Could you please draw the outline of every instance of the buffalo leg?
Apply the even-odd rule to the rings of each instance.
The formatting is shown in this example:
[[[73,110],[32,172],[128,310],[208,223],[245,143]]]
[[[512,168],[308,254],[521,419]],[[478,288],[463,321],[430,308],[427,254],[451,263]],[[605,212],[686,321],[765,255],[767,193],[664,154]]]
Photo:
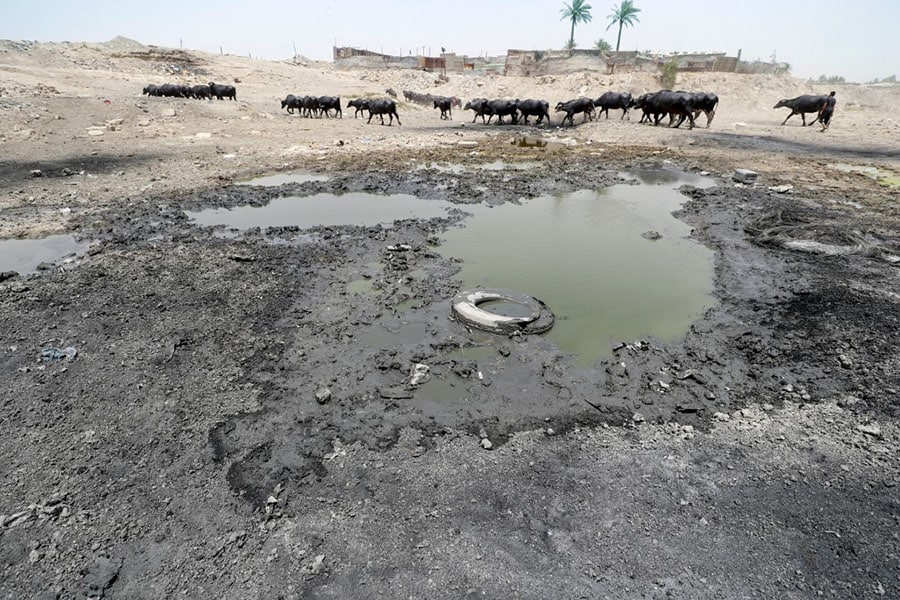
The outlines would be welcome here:
[[[782,123],[782,126],[784,126],[788,120],[789,119],[795,114],[798,114],[794,112],[791,112],[785,119]],[[805,123],[805,118],[804,120],[804,125]],[[801,115],[802,117],[802,112]]]

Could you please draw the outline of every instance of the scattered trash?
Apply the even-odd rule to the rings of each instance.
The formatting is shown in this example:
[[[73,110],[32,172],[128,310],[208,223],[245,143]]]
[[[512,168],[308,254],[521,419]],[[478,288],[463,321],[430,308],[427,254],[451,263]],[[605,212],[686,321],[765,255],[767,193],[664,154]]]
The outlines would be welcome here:
[[[44,348],[41,353],[41,358],[43,362],[48,362],[65,359],[69,362],[72,362],[76,357],[78,352],[76,348],[71,346],[62,349],[52,348],[53,347]]]
[[[793,186],[788,184],[783,185],[775,186],[767,188],[771,191],[779,194],[783,194],[793,190]]]
[[[393,252],[404,252],[412,250],[412,246],[408,244],[402,244],[391,245],[387,246],[387,250]]]
[[[756,172],[746,169],[742,169],[738,168],[740,169],[736,169],[732,177],[736,181],[740,183],[747,184],[752,184],[756,182],[758,175]]]
[[[414,388],[430,380],[431,376],[430,369],[427,365],[420,363],[416,363],[412,368],[406,383],[409,388]]]

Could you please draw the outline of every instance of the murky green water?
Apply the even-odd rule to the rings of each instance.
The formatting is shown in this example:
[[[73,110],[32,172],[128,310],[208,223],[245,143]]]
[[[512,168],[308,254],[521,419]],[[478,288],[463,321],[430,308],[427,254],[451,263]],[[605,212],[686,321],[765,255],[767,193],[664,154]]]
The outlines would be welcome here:
[[[464,259],[459,277],[466,287],[507,288],[530,294],[546,302],[558,319],[548,335],[565,352],[575,354],[583,367],[611,354],[611,347],[620,341],[630,341],[648,335],[671,341],[686,333],[688,326],[712,304],[713,252],[689,238],[690,227],[670,215],[686,199],[674,189],[684,181],[664,174],[655,177],[662,185],[621,185],[598,191],[586,190],[560,196],[535,198],[518,205],[466,207],[474,216],[444,236],[438,251],[445,256]],[[641,236],[651,230],[663,237],[651,241]],[[651,180],[648,173],[635,173],[641,180]]]
[[[351,193],[340,195],[322,193],[304,197],[287,197],[275,199],[265,206],[241,206],[230,209],[212,209],[185,213],[199,225],[224,225],[231,228],[246,229],[253,227],[294,226],[302,227],[348,225],[371,226],[390,223],[398,219],[424,219],[444,216],[453,205],[447,202],[435,200],[423,200],[411,195],[399,195],[385,196],[362,193]]]
[[[58,235],[39,239],[22,239],[0,240],[0,272],[13,271],[23,274],[34,272],[40,263],[54,263],[67,256],[86,251],[89,245],[87,242],[77,242],[73,236],[63,235]]]

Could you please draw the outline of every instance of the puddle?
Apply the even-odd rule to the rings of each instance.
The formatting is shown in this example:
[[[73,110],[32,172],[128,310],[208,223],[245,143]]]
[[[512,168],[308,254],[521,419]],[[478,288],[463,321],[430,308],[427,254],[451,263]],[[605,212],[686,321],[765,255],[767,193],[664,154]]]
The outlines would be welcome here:
[[[852,165],[844,163],[835,163],[827,165],[828,167],[845,173],[855,173],[864,175],[872,179],[885,186],[894,187],[900,186],[900,176],[892,172],[885,169],[879,169],[873,166]]]
[[[644,169],[632,169],[622,174],[624,177],[635,179],[645,185],[664,185],[675,188],[679,187],[686,184],[699,188],[706,188],[713,187],[717,185],[716,181],[708,177],[705,177],[695,173],[681,171],[671,168],[648,168]]]
[[[468,166],[456,163],[434,163],[436,162],[418,164],[414,170],[434,170],[438,172],[452,174],[459,174],[476,171],[511,171],[532,169],[541,167],[539,163],[532,161],[510,162],[502,160],[496,160],[491,162]]]
[[[688,237],[691,228],[671,215],[686,199],[674,189],[684,183],[703,184],[710,180],[673,171],[675,178],[665,171],[661,173],[634,171],[635,176],[654,185],[620,185],[598,191],[582,191],[554,197],[544,196],[525,201],[522,205],[470,206],[465,209],[474,214],[462,227],[446,232],[438,249],[443,256],[463,259],[459,276],[467,290],[477,287],[514,289],[534,296],[546,302],[556,315],[555,326],[546,336],[557,343],[562,351],[576,355],[579,366],[589,366],[599,358],[611,356],[611,349],[616,343],[651,336],[670,341],[681,337],[706,308],[712,306],[713,252]],[[661,239],[648,240],[641,235],[649,231],[659,232]]]
[[[265,176],[237,182],[237,185],[271,187],[276,187],[281,185],[295,183],[320,182],[325,182],[329,180],[329,177],[325,175],[294,173],[280,173],[272,175]]]
[[[224,225],[228,227],[243,230],[254,227],[294,226],[304,228],[316,226],[335,226],[346,225],[373,226],[381,224],[389,224],[398,219],[426,219],[446,216],[447,210],[453,207],[452,203],[436,200],[423,200],[410,195],[398,195],[384,196],[362,193],[351,193],[340,195],[322,193],[303,197],[292,196],[275,199],[265,206],[241,206],[231,209],[208,209],[196,212],[186,211],[187,216],[199,225],[207,226]]]
[[[43,263],[54,263],[70,255],[81,253],[87,250],[89,246],[89,242],[77,242],[73,236],[59,235],[40,239],[24,239],[0,240],[0,272],[14,271],[22,275],[37,271],[37,266]]]

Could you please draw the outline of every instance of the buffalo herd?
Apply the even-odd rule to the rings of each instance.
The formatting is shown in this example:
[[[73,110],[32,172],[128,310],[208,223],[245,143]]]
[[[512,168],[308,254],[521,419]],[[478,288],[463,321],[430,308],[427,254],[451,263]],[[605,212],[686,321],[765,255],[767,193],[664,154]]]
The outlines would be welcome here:
[[[642,114],[640,121],[657,125],[668,115],[667,126],[678,128],[687,120],[691,129],[702,112],[706,117],[706,127],[710,128],[720,100],[715,93],[661,90],[635,96],[628,92],[605,92],[599,98],[580,97],[556,103],[554,113],[563,113],[559,126],[575,126],[575,116],[582,114],[582,123],[605,115],[608,120],[610,109],[623,111],[620,119],[630,119],[629,110],[640,110]],[[472,124],[481,116],[482,124],[488,125],[496,118],[496,124],[528,125],[532,116],[535,124],[552,124],[548,101],[540,99],[491,99],[479,97],[467,101],[463,109],[473,111]],[[210,82],[204,85],[164,84],[160,85],[150,84],[143,88],[143,94],[148,96],[203,99],[237,100],[236,86]],[[317,96],[288,94],[281,102],[281,108],[306,118],[343,117],[340,96]],[[394,98],[396,93],[388,89],[389,98],[356,98],[349,101],[346,107],[355,109],[354,118],[368,113],[368,124],[376,114],[383,125],[385,116],[389,117],[388,125],[392,125],[395,118],[401,124]],[[818,118],[807,124],[805,114],[820,112],[828,96],[803,95],[795,98],[779,100],[774,108],[790,108],[790,112],[782,123],[783,126],[793,115],[800,114],[803,126],[815,124]],[[440,109],[440,120],[452,120],[452,108],[461,106],[461,100],[454,96],[441,96],[404,90],[403,97],[408,102]]]

